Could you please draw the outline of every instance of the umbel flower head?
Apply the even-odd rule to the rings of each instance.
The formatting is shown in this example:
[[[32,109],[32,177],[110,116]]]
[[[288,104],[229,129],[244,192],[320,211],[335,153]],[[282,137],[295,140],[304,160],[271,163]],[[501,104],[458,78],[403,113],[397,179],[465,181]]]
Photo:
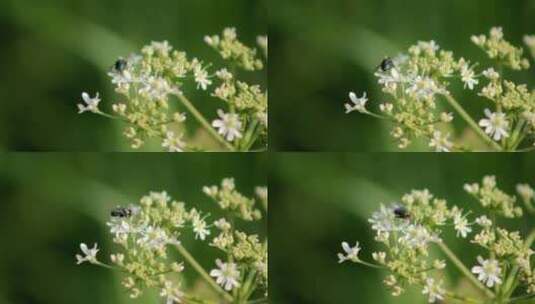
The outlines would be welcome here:
[[[476,209],[466,211],[456,206],[448,205],[447,200],[437,198],[427,190],[414,190],[402,196],[401,200],[387,205],[381,204],[378,210],[371,215],[369,222],[375,234],[375,239],[383,249],[372,253],[373,262],[367,262],[358,241],[352,248],[347,242],[342,242],[343,252],[337,255],[339,263],[347,261],[387,271],[384,283],[394,296],[399,296],[409,287],[421,289],[421,293],[426,296],[429,302],[461,300],[470,303],[494,303],[497,297],[502,297],[501,302],[512,303],[519,299],[531,297],[535,289],[535,268],[530,261],[534,252],[531,247],[535,237],[534,227],[525,240],[519,231],[511,231],[499,226],[497,217],[516,218],[523,214],[522,209],[515,205],[516,197],[508,194],[497,188],[495,177],[488,176],[483,178],[482,184],[465,184],[464,189],[476,198],[484,209],[482,215],[474,216]],[[442,235],[446,234],[448,230],[452,230],[460,241],[465,241],[467,246],[477,245],[480,251],[486,252],[477,256],[477,263],[470,262],[468,267],[449,247]],[[449,275],[451,267],[455,267],[475,288],[481,290],[480,299],[458,294],[459,290],[452,289],[444,285],[444,277]],[[531,206],[535,191],[528,184],[518,184],[517,189],[530,213],[535,214]],[[450,263],[441,259],[433,250],[440,250]]]
[[[473,63],[462,57],[456,58],[453,52],[444,50],[434,41],[419,41],[405,52],[393,58],[385,58],[374,73],[383,92],[389,96],[389,102],[379,102],[379,113],[374,113],[373,102],[367,103],[366,92],[361,99],[354,92],[350,93],[350,103],[344,103],[345,113],[357,111],[393,123],[391,134],[400,149],[405,149],[416,139],[422,139],[437,152],[463,151],[476,149],[473,146],[483,146],[490,150],[501,151],[528,150],[535,149],[534,133],[535,129],[535,91],[530,89],[524,84],[517,84],[505,78],[503,68],[508,68],[516,71],[529,68],[529,61],[524,57],[522,48],[514,46],[504,38],[502,27],[493,27],[488,36],[482,35],[472,36],[471,41],[484,51],[499,69],[499,74],[492,66],[477,72],[478,63]],[[490,106],[486,104],[482,115],[472,115],[463,108],[463,103],[456,100],[450,89],[451,83],[459,80],[468,93],[484,97],[491,102]],[[476,136],[465,136],[461,139],[452,138],[457,132],[452,132],[454,116],[447,110],[454,109]],[[525,36],[524,41],[535,56],[535,36]],[[518,148],[522,145],[528,147]]]
[[[142,48],[140,52],[119,58],[108,73],[117,93],[122,95],[121,101],[111,105],[113,113],[106,113],[98,108],[100,101],[99,95],[93,98],[86,93],[82,94],[83,103],[78,104],[79,113],[90,112],[127,123],[124,134],[135,150],[141,147],[148,141],[155,139],[160,141],[163,148],[170,152],[209,150],[248,150],[252,148],[265,148],[267,132],[267,90],[263,90],[260,86],[240,80],[240,69],[248,71],[260,71],[264,68],[263,60],[258,57],[256,49],[247,46],[239,40],[235,28],[226,28],[221,36],[215,35],[206,37],[204,41],[221,55],[228,66],[213,71],[214,65],[194,57],[189,57],[186,52],[174,49],[168,41],[154,41]],[[188,97],[193,90],[206,91],[211,102],[217,102],[217,113],[201,113],[197,108],[199,101],[193,102]],[[212,148],[198,147],[194,140],[196,132],[204,132],[213,139]],[[186,112],[196,121],[194,130],[187,130],[192,124],[185,124]],[[267,40],[259,39],[260,47],[264,48],[267,61]],[[190,86],[191,81],[196,85]]]
[[[83,255],[76,254],[77,265],[86,262],[112,269],[120,270],[125,276],[122,283],[132,298],[138,298],[146,288],[156,288],[167,303],[182,303],[189,291],[185,290],[181,281],[175,275],[184,271],[197,271],[200,275],[221,299],[222,303],[236,303],[242,299],[246,302],[256,289],[264,290],[267,297],[267,283],[268,279],[267,266],[267,239],[262,241],[257,234],[249,234],[234,227],[234,220],[242,217],[249,222],[260,218],[260,210],[253,209],[255,200],[247,198],[236,191],[233,179],[225,179],[222,184],[224,188],[213,193],[220,199],[225,200],[224,209],[229,217],[220,218],[214,221],[209,220],[209,215],[194,208],[188,209],[186,203],[172,199],[167,192],[151,192],[140,199],[138,204],[130,204],[126,207],[118,207],[112,210],[108,225],[115,244],[119,246],[119,251],[110,255],[111,266],[96,259],[98,250],[96,242],[92,249],[83,243],[79,246]],[[218,249],[220,254],[214,259],[216,268],[212,268],[209,272],[203,269],[192,254],[182,244],[181,239],[185,233],[191,233],[197,242]],[[174,256],[168,253],[176,250],[183,259],[175,260]],[[236,294],[243,294],[240,299],[234,298]],[[263,192],[259,191],[259,197],[263,199]],[[224,256],[227,262],[223,262],[220,256]],[[239,208],[240,213],[232,208]]]

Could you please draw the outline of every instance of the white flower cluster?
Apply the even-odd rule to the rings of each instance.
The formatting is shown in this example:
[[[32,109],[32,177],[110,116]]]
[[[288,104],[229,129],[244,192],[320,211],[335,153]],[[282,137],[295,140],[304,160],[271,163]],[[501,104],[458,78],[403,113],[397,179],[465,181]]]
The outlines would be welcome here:
[[[439,102],[446,101],[449,107],[453,108],[485,145],[490,149],[497,151],[512,151],[519,150],[519,146],[527,143],[534,146],[521,149],[527,150],[535,149],[535,143],[532,136],[535,132],[535,91],[529,90],[525,84],[518,85],[503,78],[502,72],[498,73],[491,66],[480,73],[475,70],[476,65],[463,58],[455,59],[451,51],[442,50],[434,41],[419,41],[409,48],[407,53],[383,60],[374,74],[377,78],[383,92],[389,95],[392,101],[379,104],[380,113],[375,113],[370,109],[366,108],[368,100],[365,93],[361,99],[353,92],[349,94],[350,102],[344,104],[346,114],[355,111],[388,121],[395,125],[391,132],[401,149],[405,149],[415,138],[423,138],[428,142],[428,146],[438,152],[463,151],[475,149],[471,146],[481,146],[481,143],[457,143],[451,140],[451,132],[453,116],[448,112],[442,112],[443,106],[438,106]],[[514,46],[504,39],[502,28],[494,26],[488,36],[483,35],[473,36],[471,40],[502,68],[506,67],[515,70],[521,70],[530,67],[529,61],[523,57],[523,49]],[[474,119],[453,96],[448,88],[452,79],[460,79],[466,90],[477,91],[477,85],[484,85],[477,94],[494,102],[494,108],[484,108],[484,118]],[[525,36],[524,41],[535,57],[535,36]],[[465,136],[466,140],[473,137]]]
[[[83,254],[76,254],[77,265],[86,262],[107,268],[120,270],[126,276],[121,283],[129,292],[131,298],[139,297],[145,288],[158,288],[160,296],[169,304],[185,302],[188,297],[181,284],[173,274],[183,272],[185,268],[184,263],[190,264],[209,284],[221,297],[224,303],[246,302],[256,289],[264,289],[267,297],[267,239],[262,243],[257,234],[250,234],[237,230],[233,223],[223,217],[211,223],[207,222],[208,215],[200,212],[196,208],[186,209],[185,203],[174,200],[164,191],[162,192],[151,192],[140,199],[139,204],[131,204],[126,207],[116,207],[111,212],[111,218],[107,224],[113,237],[113,241],[120,246],[121,252],[110,254],[111,266],[96,259],[99,250],[96,243],[91,249],[84,242],[79,246]],[[182,234],[189,231],[193,233],[195,239],[211,247],[218,248],[225,257],[225,261],[215,257],[215,266],[206,272],[195,259],[180,242]],[[224,179],[221,190],[215,190],[214,195],[220,196],[231,204],[243,204],[245,199],[236,191],[233,179]],[[258,198],[267,200],[267,187],[257,187]],[[172,256],[167,252],[174,249],[180,253],[184,261],[174,261]],[[213,226],[219,230],[219,234],[209,241]],[[247,203],[254,201],[247,199]]]
[[[409,285],[418,286],[431,304],[438,301],[461,300],[470,303],[481,303],[492,302],[499,296],[506,303],[515,302],[515,299],[530,298],[535,290],[535,268],[530,261],[535,252],[531,247],[535,237],[535,229],[532,229],[528,237],[523,239],[519,231],[509,231],[497,225],[497,217],[514,218],[523,215],[522,210],[514,205],[516,198],[505,193],[496,187],[496,179],[492,176],[485,176],[481,184],[465,184],[464,189],[478,199],[487,214],[492,214],[493,220],[484,214],[477,217],[472,223],[468,217],[472,212],[466,212],[456,206],[448,207],[446,200],[436,198],[427,190],[414,190],[402,197],[401,202],[392,203],[389,207],[381,205],[378,211],[374,212],[369,220],[372,229],[376,232],[375,239],[387,249],[372,253],[374,264],[359,256],[362,249],[358,241],[353,247],[346,242],[342,242],[343,253],[338,253],[338,263],[348,261],[384,270],[389,273],[384,282],[395,297],[401,295]],[[429,249],[431,244],[435,245],[451,262],[474,286],[482,291],[480,295],[483,299],[476,299],[457,294],[454,290],[446,290],[442,278],[447,273],[436,273],[445,269],[446,263],[439,259],[434,259]],[[467,268],[440,236],[449,227],[453,228],[458,238],[465,239],[470,238],[468,244],[475,244],[488,253],[488,259],[478,255],[476,264]],[[535,192],[528,184],[519,184],[516,189],[530,213],[535,214],[532,204]],[[517,294],[513,299],[512,294]]]
[[[267,141],[267,90],[263,91],[259,85],[252,85],[240,80],[237,67],[250,71],[258,71],[264,68],[263,61],[257,57],[257,49],[248,47],[238,40],[236,30],[232,28],[226,28],[222,35],[206,36],[205,41],[227,61],[228,69],[224,67],[214,72],[210,70],[212,64],[204,62],[197,58],[190,59],[185,52],[173,49],[168,41],[158,42],[154,41],[142,48],[139,54],[132,54],[125,58],[119,58],[108,73],[117,93],[123,95],[125,101],[112,104],[113,115],[99,109],[100,100],[99,93],[92,99],[85,91],[82,95],[83,102],[78,104],[79,113],[90,112],[128,123],[124,135],[131,143],[132,149],[139,149],[149,138],[159,138],[162,147],[171,152],[196,151],[214,149],[223,149],[233,151],[247,151],[253,148],[265,148]],[[188,99],[187,82],[194,81],[197,90],[208,91],[210,96],[224,102],[217,111],[218,118],[208,119],[197,109],[197,105]],[[214,139],[213,148],[202,148],[191,142],[197,138],[184,138],[189,132],[183,130],[191,124],[184,124],[186,117],[185,112],[176,111],[169,103],[178,100],[179,109],[189,112],[202,128]],[[267,57],[267,37],[258,37],[258,44]]]

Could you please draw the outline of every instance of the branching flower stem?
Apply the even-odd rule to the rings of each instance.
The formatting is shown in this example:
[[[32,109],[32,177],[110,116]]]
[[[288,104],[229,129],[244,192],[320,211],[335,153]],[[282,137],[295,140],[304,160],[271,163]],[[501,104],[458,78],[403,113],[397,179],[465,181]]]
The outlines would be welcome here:
[[[501,146],[490,138],[478,125],[472,118],[456,100],[450,95],[446,94],[447,95],[443,95],[451,106],[452,106],[474,131],[483,141],[493,148],[498,151],[502,151],[503,150]]]
[[[226,300],[229,302],[233,302],[233,297],[222,289],[210,276],[204,269],[188,251],[180,244],[175,246],[179,252],[184,258],[200,275],[210,286]]]
[[[254,291],[255,289],[255,285],[254,287],[253,282],[256,276],[256,271],[252,270],[253,271],[250,271],[244,284],[242,289],[241,289],[239,295],[240,303],[245,303]]]
[[[495,298],[495,294],[490,290],[486,288],[483,284],[474,277],[470,271],[460,260],[449,248],[449,247],[442,242],[438,242],[437,244],[444,253],[463,274],[469,279],[472,284],[481,290],[490,298]]]
[[[208,133],[230,151],[235,151],[235,149],[232,145],[219,135],[215,129],[211,125],[208,121],[193,105],[189,99],[182,94],[178,94],[177,97],[188,110],[199,122],[208,132]]]

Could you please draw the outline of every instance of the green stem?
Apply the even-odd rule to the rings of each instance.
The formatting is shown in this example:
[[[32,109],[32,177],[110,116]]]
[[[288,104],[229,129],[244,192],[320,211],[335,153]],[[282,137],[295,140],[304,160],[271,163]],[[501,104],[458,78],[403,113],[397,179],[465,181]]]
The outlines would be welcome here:
[[[251,148],[256,141],[256,140],[261,133],[262,128],[257,126],[249,142],[245,148],[246,151],[250,151]]]
[[[114,270],[118,270],[117,268],[107,264],[103,263],[99,261],[94,261],[96,262],[89,262],[91,263],[108,269]]]
[[[246,280],[240,293],[240,300],[245,303],[255,289],[252,285],[254,279],[256,275],[256,272],[257,271],[253,270],[249,272],[249,273]]]
[[[216,131],[206,119],[184,95],[178,94],[177,96],[178,98],[188,110],[199,122],[208,132],[209,134],[226,148],[231,151],[235,151],[235,149],[232,145],[219,135]]]
[[[358,263],[374,268],[380,269],[384,269],[385,267],[378,265],[363,261],[359,259],[358,259],[357,263]]]
[[[468,124],[478,136],[490,146],[496,150],[501,152],[502,148],[499,144],[494,141],[489,137],[487,135],[477,124],[472,118],[456,100],[450,95],[443,95],[449,103],[460,115]]]
[[[465,303],[471,303],[478,304],[483,303],[474,299],[457,295],[451,292],[446,292],[445,295],[450,298],[456,300],[461,301]]]
[[[515,290],[517,285],[517,281],[516,279],[519,268],[519,267],[515,265],[512,269],[504,285],[502,290],[504,295],[503,297],[504,299],[508,299],[514,291]]]
[[[480,289],[490,298],[494,298],[495,296],[493,292],[485,287],[482,283],[475,278],[469,270],[451,250],[442,242],[438,242],[437,244],[446,255],[455,265],[470,281],[473,285]]]
[[[248,304],[255,304],[268,303],[268,299],[266,298],[261,298],[259,299],[252,300],[248,302],[246,303]]]
[[[526,239],[526,243],[525,244],[526,248],[530,248],[532,244],[535,240],[535,229],[533,229],[530,233]]]
[[[369,111],[367,110],[366,110],[362,112],[361,113],[369,115],[376,118],[385,120],[394,121],[393,119],[387,116],[380,115]]]
[[[204,269],[182,245],[179,244],[175,246],[179,252],[184,258],[201,276],[210,286],[226,300],[229,302],[233,302],[233,297],[223,290],[209,275]]]
[[[535,150],[535,147],[529,147],[527,148],[516,150],[516,152],[527,152]]]
[[[523,136],[520,136],[520,133],[525,123],[525,122],[522,118],[517,124],[510,138],[508,147],[510,151],[514,151],[519,144],[520,144],[523,139]]]
[[[251,122],[240,144],[241,148],[241,150],[247,151],[250,146],[254,143],[254,140],[251,138],[258,124],[258,120],[255,119],[253,122]]]
[[[109,118],[115,120],[123,121],[124,122],[128,122],[128,120],[122,117],[109,114],[104,112],[99,111],[97,112],[92,112],[94,113],[101,116]]]
[[[509,299],[506,303],[511,303],[518,302],[530,299],[531,298],[535,297],[535,294],[527,294],[529,295],[525,295]]]

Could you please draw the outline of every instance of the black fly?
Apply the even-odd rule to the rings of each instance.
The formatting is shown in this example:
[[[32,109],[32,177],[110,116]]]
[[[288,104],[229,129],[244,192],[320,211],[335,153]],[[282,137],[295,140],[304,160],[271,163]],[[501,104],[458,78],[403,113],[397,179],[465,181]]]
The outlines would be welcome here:
[[[127,61],[121,58],[115,62],[114,67],[115,71],[119,72],[123,72],[126,69],[127,65]]]
[[[386,72],[390,70],[395,67],[393,60],[389,57],[385,57],[381,62],[378,67],[382,72]]]
[[[396,217],[396,218],[405,219],[409,219],[410,217],[410,215],[408,211],[405,207],[401,206],[396,206],[393,211]]]
[[[134,211],[132,208],[128,207],[122,207],[118,206],[110,212],[112,218],[113,217],[124,218],[129,217],[133,215]]]

